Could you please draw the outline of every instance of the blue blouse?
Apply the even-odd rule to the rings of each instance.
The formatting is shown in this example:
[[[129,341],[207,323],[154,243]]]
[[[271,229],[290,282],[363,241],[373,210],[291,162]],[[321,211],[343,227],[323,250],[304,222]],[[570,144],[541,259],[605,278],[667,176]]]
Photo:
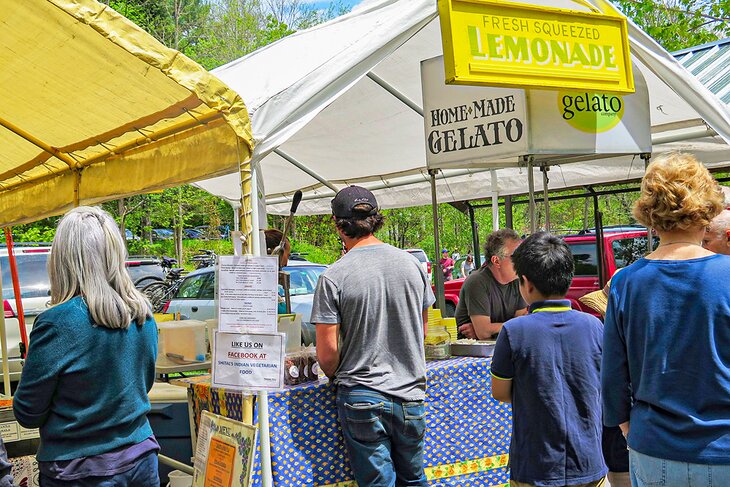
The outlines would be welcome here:
[[[641,259],[615,276],[612,281],[605,324],[602,375],[604,422],[607,426],[615,426],[630,420],[629,447],[648,456],[683,462],[706,464],[730,464],[730,326],[730,256],[715,255],[682,261]]]

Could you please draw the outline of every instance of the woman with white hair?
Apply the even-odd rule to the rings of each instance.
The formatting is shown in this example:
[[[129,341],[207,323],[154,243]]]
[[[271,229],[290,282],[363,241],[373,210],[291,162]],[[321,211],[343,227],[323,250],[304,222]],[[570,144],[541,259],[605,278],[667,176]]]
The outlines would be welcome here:
[[[40,445],[37,455],[41,486],[82,486],[131,485],[143,487],[159,485],[157,455],[159,448],[147,419],[150,404],[147,394],[154,383],[157,348],[157,332],[149,302],[134,286],[125,268],[125,247],[119,230],[109,214],[96,207],[79,207],[69,212],[59,223],[48,262],[52,308],[39,315],[32,330],[27,358],[13,403],[14,413],[19,423],[28,428],[40,428]]]

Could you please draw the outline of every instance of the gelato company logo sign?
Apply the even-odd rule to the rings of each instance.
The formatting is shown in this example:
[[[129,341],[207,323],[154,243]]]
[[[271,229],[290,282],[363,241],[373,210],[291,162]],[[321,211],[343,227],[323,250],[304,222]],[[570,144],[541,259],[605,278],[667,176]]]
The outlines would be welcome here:
[[[562,119],[575,128],[588,133],[601,133],[613,129],[622,120],[624,113],[624,102],[622,96],[613,94],[598,92],[559,92],[557,102]]]

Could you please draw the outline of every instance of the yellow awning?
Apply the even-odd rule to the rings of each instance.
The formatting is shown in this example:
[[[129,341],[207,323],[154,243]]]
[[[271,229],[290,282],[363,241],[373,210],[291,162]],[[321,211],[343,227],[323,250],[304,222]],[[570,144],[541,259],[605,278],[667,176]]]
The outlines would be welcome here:
[[[0,227],[28,222],[67,211],[76,204],[91,204],[242,170],[245,213],[250,213],[250,171],[248,166],[253,144],[247,109],[239,96],[207,71],[177,51],[168,48],[110,8],[93,0],[27,0],[4,2],[0,19]]]

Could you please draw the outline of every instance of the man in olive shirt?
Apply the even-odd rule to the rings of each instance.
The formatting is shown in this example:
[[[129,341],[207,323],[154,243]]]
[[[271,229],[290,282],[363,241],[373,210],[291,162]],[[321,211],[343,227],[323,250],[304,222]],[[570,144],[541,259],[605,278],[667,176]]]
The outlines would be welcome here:
[[[520,243],[519,235],[512,229],[503,229],[491,233],[487,238],[485,246],[485,265],[470,274],[461,289],[455,315],[460,337],[472,338],[482,340],[496,337],[501,329],[503,323],[514,317],[526,314],[526,304],[519,291],[519,283],[510,257]]]

